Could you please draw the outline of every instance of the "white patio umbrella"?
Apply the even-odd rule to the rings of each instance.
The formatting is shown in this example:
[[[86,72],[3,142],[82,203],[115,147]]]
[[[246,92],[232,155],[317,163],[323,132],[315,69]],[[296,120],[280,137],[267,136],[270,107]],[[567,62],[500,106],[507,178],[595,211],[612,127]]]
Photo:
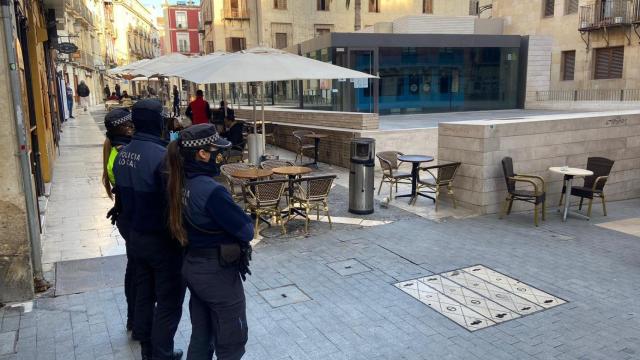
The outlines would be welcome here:
[[[151,60],[149,59],[144,59],[128,64],[124,65],[108,70],[107,73],[117,75],[129,75],[133,76],[142,75],[135,72],[135,68],[136,69],[144,64],[149,61]]]
[[[182,71],[179,76],[187,80],[197,83],[230,83],[239,82],[254,83],[258,82],[296,80],[377,78],[377,76],[349,69],[275,49],[262,47],[251,49],[213,58],[209,61],[192,65]],[[264,125],[264,87],[262,92],[262,151],[264,151],[265,130]],[[253,104],[254,137],[257,136],[256,111],[255,100]]]
[[[223,51],[216,51],[216,52],[202,56],[189,57],[184,61],[177,65],[166,69],[161,75],[168,76],[175,76],[182,77],[182,73],[188,73],[190,70],[204,66],[210,62],[221,56],[229,54]]]
[[[135,67],[134,70],[137,74],[144,76],[149,77],[156,75],[165,75],[165,73],[174,68],[189,61],[189,57],[186,56],[179,53],[171,53],[155,58],[151,59]]]

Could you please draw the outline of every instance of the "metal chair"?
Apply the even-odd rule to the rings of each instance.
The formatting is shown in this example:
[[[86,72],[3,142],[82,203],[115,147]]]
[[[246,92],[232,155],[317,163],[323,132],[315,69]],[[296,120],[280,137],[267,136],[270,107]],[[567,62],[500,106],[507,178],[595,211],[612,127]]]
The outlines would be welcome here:
[[[267,180],[265,181],[257,181],[247,182],[244,187],[243,196],[246,205],[246,209],[255,215],[255,232],[257,235],[262,215],[267,215],[276,218],[276,222],[280,224],[282,234],[286,234],[286,230],[284,222],[282,218],[282,210],[280,207],[281,198],[289,181],[283,180]]]
[[[304,130],[297,130],[292,132],[293,136],[297,144],[296,157],[293,163],[297,162],[299,156],[301,161],[303,160],[305,150],[306,151],[311,151],[313,155],[315,149],[315,145],[312,139],[305,137],[305,135],[314,134],[314,131]]]
[[[453,207],[456,208],[456,199],[452,187],[455,176],[461,164],[460,162],[452,162],[424,168],[421,170],[428,172],[432,177],[432,179],[423,180],[419,180],[418,187],[418,191],[424,187],[428,188],[435,193],[435,209],[437,212],[439,203],[440,188],[446,186],[447,190],[447,194],[451,196]]]
[[[385,151],[383,152],[379,152],[375,155],[379,160],[382,171],[382,178],[378,190],[378,196],[382,188],[383,183],[388,182],[390,185],[390,190],[389,199],[392,200],[393,188],[394,184],[397,192],[398,183],[404,183],[411,184],[411,173],[407,172],[399,172],[399,165],[398,156],[404,155],[403,153],[396,151]]]
[[[332,186],[333,181],[337,175],[325,175],[327,176],[307,177],[294,180],[294,191],[289,212],[289,221],[291,218],[292,207],[296,206],[304,210],[305,224],[305,233],[308,233],[309,216],[309,212],[316,209],[317,220],[319,220],[321,207],[327,217],[331,229],[332,223],[329,211],[328,197]]]
[[[506,182],[508,194],[500,218],[506,215],[510,214],[514,200],[518,201],[522,201],[534,204],[534,224],[538,227],[538,211],[540,204],[542,207],[542,219],[544,222],[546,215],[546,187],[543,177],[532,175],[518,174],[514,173],[513,166],[513,162],[511,157],[506,157],[502,159],[502,165],[504,176]],[[528,190],[516,189],[516,182],[523,182],[532,186],[534,190]]]
[[[223,151],[224,163],[227,164],[231,163],[236,162],[240,163],[244,161],[245,156],[245,147],[246,141],[242,141],[244,142],[239,143],[228,148]]]
[[[593,175],[585,177],[584,180],[583,186],[572,186],[570,195],[580,197],[579,210],[582,209],[584,198],[589,199],[587,214],[588,218],[591,216],[593,201],[594,197],[599,197],[602,202],[603,212],[604,216],[607,216],[606,201],[603,190],[612,168],[614,164],[614,161],[603,157],[589,157],[587,160],[587,170],[593,171]],[[561,206],[566,189],[566,185],[564,184],[559,202],[559,206]]]
[[[253,165],[242,163],[233,163],[231,164],[225,164],[220,167],[220,171],[227,181],[230,192],[234,200],[237,201],[241,200],[243,197],[243,188],[246,184],[246,180],[236,178],[232,175],[234,171],[245,169],[249,169],[254,167]]]

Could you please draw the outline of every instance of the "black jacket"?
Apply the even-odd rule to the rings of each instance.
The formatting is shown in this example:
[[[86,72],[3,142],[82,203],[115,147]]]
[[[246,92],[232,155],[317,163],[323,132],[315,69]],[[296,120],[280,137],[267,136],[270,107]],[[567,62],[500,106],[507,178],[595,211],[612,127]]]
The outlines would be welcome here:
[[[89,96],[90,92],[90,91],[87,85],[82,83],[78,85],[76,93],[81,97],[85,97]]]

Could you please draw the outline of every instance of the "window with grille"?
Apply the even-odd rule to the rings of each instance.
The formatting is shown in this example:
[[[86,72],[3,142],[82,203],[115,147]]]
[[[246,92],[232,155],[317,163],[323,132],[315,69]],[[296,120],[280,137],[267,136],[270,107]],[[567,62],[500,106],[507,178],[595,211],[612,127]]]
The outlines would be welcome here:
[[[376,13],[380,12],[379,4],[379,0],[369,0],[369,12],[372,12]]]
[[[555,8],[555,0],[544,0],[544,16],[547,17],[552,17],[554,16]]]
[[[285,10],[287,9],[287,0],[274,0],[274,9]]]
[[[179,28],[183,28],[183,29],[187,28],[187,13],[184,11],[176,11],[175,13],[176,23],[176,27]]]
[[[575,55],[576,53],[574,49],[573,51],[563,51],[561,60],[562,72],[562,80],[567,81],[574,80],[575,64]]]
[[[177,33],[176,35],[178,46],[178,51],[184,53],[190,52],[190,47],[189,34],[187,33]]]
[[[577,13],[579,8],[579,0],[566,0],[566,7],[565,14],[570,14]]]
[[[226,46],[227,52],[235,52],[243,50],[247,49],[246,48],[246,39],[241,37],[229,37],[231,38],[226,38]]]
[[[470,0],[469,5],[469,15],[473,16],[478,15],[479,15],[479,0]]]
[[[423,0],[423,13],[426,14],[433,14],[433,0]]]
[[[330,0],[317,0],[317,10],[320,11],[329,11],[329,6]]]
[[[282,49],[287,47],[288,45],[288,37],[287,33],[276,33],[275,36],[275,47],[278,49]]]
[[[612,47],[595,49],[595,64],[594,79],[609,79],[622,78],[624,58],[624,46]]]

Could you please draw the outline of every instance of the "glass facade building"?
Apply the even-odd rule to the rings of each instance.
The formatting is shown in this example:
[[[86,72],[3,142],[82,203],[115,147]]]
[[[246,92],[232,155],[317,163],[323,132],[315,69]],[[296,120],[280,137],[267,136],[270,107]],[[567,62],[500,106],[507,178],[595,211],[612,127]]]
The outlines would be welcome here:
[[[522,102],[523,92],[522,80],[525,65],[521,59],[526,59],[526,38],[518,36],[488,35],[395,34],[333,33],[307,41],[289,50],[314,59],[377,75],[380,79],[362,80],[320,80],[293,82],[282,82],[272,85],[271,90],[275,105],[301,106],[305,108],[340,111],[377,112],[381,114],[507,109],[518,108]],[[292,93],[294,89],[302,94]]]

